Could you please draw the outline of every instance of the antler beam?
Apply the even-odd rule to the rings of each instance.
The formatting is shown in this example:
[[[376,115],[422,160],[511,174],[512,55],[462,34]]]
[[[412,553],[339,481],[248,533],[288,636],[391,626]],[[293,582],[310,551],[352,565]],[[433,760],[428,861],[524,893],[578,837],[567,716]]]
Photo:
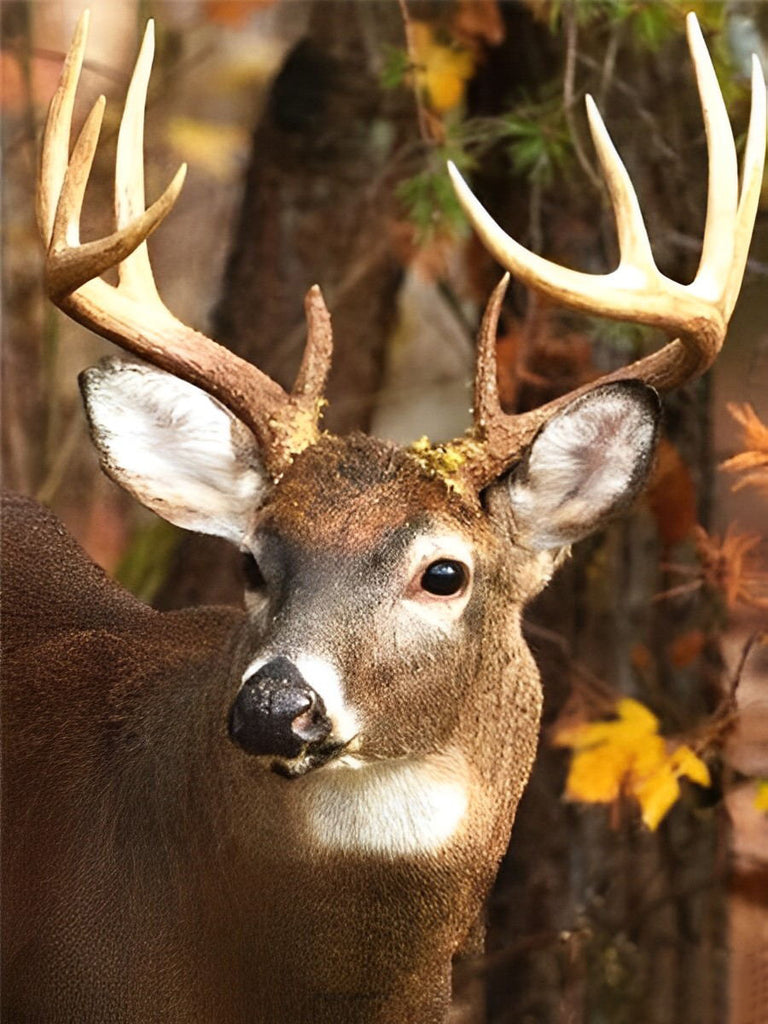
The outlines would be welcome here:
[[[250,427],[260,444],[268,470],[277,477],[297,453],[317,438],[319,413],[331,355],[330,319],[318,287],[311,289],[307,296],[308,340],[299,376],[291,395],[253,365],[175,318],[160,299],[151,269],[145,241],[174,206],[187,172],[183,164],[161,197],[145,209],[143,162],[144,111],[154,50],[154,25],[149,22],[129,88],[118,137],[115,177],[115,231],[107,237],[81,244],[79,226],[83,199],[99,137],[105,103],[104,96],[97,99],[69,156],[72,114],[86,43],[89,12],[85,12],[79,22],[44,129],[37,205],[39,230],[46,248],[45,271],[48,294],[57,305],[76,320],[134,354],[208,392]],[[110,285],[99,276],[110,266],[118,267],[118,285]]]
[[[723,342],[743,276],[761,188],[766,142],[766,96],[764,80],[757,57],[753,57],[751,115],[743,165],[743,180],[739,191],[736,151],[727,113],[711,60],[694,13],[687,16],[687,33],[704,117],[709,163],[707,215],[700,264],[694,281],[686,287],[662,274],[656,266],[637,197],[629,177],[591,97],[587,97],[588,122],[616,217],[620,256],[619,266],[609,274],[593,275],[561,267],[524,248],[501,229],[475,197],[453,163],[448,168],[461,205],[487,248],[508,271],[548,298],[573,309],[657,327],[676,338],[658,351],[533,411],[513,417],[500,410],[495,380],[495,331],[505,283],[495,291],[484,319],[476,385],[474,439],[480,443],[480,453],[469,457],[465,470],[478,488],[493,480],[555,412],[574,397],[599,383],[634,378],[666,391],[701,374],[712,364]],[[453,444],[466,451],[465,440]]]

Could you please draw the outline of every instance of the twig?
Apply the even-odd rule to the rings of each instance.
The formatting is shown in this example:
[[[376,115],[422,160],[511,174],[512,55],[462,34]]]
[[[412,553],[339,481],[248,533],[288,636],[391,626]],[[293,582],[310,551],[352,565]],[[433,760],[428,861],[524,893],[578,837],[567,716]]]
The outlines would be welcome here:
[[[736,725],[739,717],[739,710],[737,702],[737,694],[746,663],[754,647],[765,634],[765,630],[759,629],[749,635],[742,648],[734,673],[727,690],[711,717],[699,731],[697,737],[689,744],[698,755],[713,748],[720,749]]]
[[[418,81],[415,73],[418,67],[415,57],[416,50],[413,35],[412,22],[407,7],[406,0],[398,0],[403,20],[406,48],[409,59],[410,66],[413,71],[412,80],[412,86],[416,107],[420,136],[427,145],[433,145],[435,140],[431,127],[430,119],[422,99]]]
[[[597,93],[597,101],[599,108],[604,109],[608,89],[612,86],[619,46],[623,35],[625,21],[618,21],[613,24],[603,59]]]
[[[728,698],[734,709],[736,705],[736,697],[738,689],[745,666],[754,646],[759,642],[765,634],[765,630],[759,628],[748,637],[742,649],[736,669],[728,690]]]
[[[566,33],[566,58],[564,74],[563,91],[564,115],[570,132],[575,153],[579,163],[590,181],[598,191],[603,192],[603,182],[595,170],[587,155],[582,143],[580,133],[574,115],[575,100],[574,95],[578,33],[574,2],[572,0],[564,9]]]

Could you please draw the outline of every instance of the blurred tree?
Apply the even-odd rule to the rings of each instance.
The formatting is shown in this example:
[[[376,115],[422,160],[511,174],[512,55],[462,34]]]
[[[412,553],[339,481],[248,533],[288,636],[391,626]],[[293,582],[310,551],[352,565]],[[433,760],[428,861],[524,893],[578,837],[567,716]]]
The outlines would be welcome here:
[[[397,156],[416,129],[413,105],[408,94],[383,90],[380,78],[383,49],[402,41],[402,23],[398,6],[386,0],[296,0],[307,8],[307,31],[290,51],[273,83],[264,110],[254,132],[243,200],[221,294],[214,316],[214,335],[287,387],[291,387],[306,336],[302,300],[310,285],[320,282],[333,319],[335,351],[328,391],[327,427],[337,432],[367,428],[381,381],[385,343],[395,321],[397,290],[402,272],[390,242],[393,186],[409,169],[409,162]],[[199,599],[240,600],[237,554],[213,539],[189,537],[181,542],[174,568],[157,599],[160,607],[177,607]]]

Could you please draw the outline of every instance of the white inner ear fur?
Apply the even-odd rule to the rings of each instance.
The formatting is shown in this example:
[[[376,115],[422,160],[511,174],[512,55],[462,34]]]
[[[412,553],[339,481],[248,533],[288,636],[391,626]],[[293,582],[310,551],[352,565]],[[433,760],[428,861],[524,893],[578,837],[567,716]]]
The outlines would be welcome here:
[[[249,532],[254,513],[266,495],[268,483],[252,433],[227,410],[201,390],[161,370],[142,364],[112,359],[86,371],[80,378],[93,440],[105,472],[154,512],[176,525],[199,532],[218,535],[240,545]]]
[[[652,390],[635,381],[598,387],[572,402],[546,425],[534,441],[524,461],[509,480],[509,494],[520,543],[537,550],[565,546],[592,532],[631,502],[645,482],[653,458],[659,414],[658,398]]]

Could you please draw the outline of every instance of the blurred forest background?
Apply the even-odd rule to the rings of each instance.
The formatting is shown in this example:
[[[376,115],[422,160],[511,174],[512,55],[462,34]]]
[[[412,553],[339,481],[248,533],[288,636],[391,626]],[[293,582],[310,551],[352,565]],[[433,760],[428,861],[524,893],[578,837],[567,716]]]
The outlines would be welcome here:
[[[700,110],[684,35],[684,13],[696,9],[708,39],[740,145],[748,117],[748,62],[754,50],[768,66],[768,5],[757,2],[506,0],[92,0],[91,34],[80,91],[80,116],[99,92],[110,101],[85,215],[85,238],[110,231],[110,176],[122,99],[146,17],[157,20],[158,48],[148,107],[146,166],[149,199],[156,197],[182,159],[191,169],[177,208],[149,243],[160,291],[172,311],[253,361],[285,385],[292,381],[304,337],[302,298],[312,282],[321,284],[333,316],[337,346],[325,425],[337,432],[360,428],[401,441],[455,437],[467,427],[475,331],[485,301],[501,273],[470,233],[448,188],[444,159],[455,159],[495,217],[521,242],[561,263],[589,271],[609,270],[617,257],[613,221],[586,129],[583,94],[593,93],[636,184],[660,268],[685,283],[696,271],[706,198],[706,152]],[[768,194],[765,188],[745,283],[723,354],[708,377],[665,399],[665,432],[652,485],[631,518],[584,544],[527,615],[527,634],[542,671],[547,699],[539,756],[490,905],[487,955],[475,968],[492,1024],[766,1024],[768,1011]],[[56,313],[43,297],[34,211],[36,140],[83,0],[3,0],[3,483],[51,505],[96,561],[157,607],[240,600],[237,558],[222,542],[184,535],[144,511],[99,473],[77,394],[76,374],[111,348]],[[660,344],[644,329],[564,314],[512,282],[498,342],[502,396],[508,411],[528,408]]]

